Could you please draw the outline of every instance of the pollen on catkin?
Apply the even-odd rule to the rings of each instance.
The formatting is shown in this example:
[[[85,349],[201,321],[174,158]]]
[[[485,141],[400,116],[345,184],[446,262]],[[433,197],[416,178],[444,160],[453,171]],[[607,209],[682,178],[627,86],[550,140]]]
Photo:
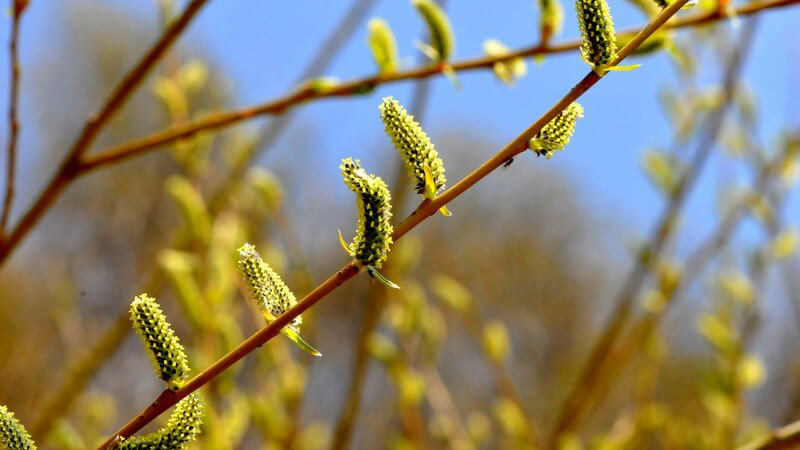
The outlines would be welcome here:
[[[238,250],[240,258],[238,262],[239,268],[249,287],[252,296],[256,301],[261,312],[270,321],[281,315],[297,303],[295,296],[284,283],[281,278],[262,258],[253,245],[246,243]],[[302,322],[301,316],[297,316],[290,325],[298,331]]]
[[[36,446],[24,426],[14,417],[14,413],[8,410],[6,406],[0,404],[0,448],[4,448],[10,450],[35,450]]]
[[[415,189],[418,194],[425,194],[426,188],[425,166],[427,166],[433,179],[433,190],[434,194],[444,189],[446,183],[445,170],[441,159],[433,144],[421,127],[399,102],[392,97],[386,97],[380,106],[381,118],[385,126],[386,133],[392,140],[403,160],[409,174],[416,182]]]
[[[180,387],[190,371],[184,349],[155,299],[150,297],[146,293],[134,298],[130,308],[130,315],[133,326],[142,341],[146,351],[150,357],[152,364],[157,375],[166,382],[169,389],[176,390]]]
[[[117,450],[179,450],[187,448],[189,442],[194,440],[199,433],[202,422],[202,404],[197,394],[193,393],[178,402],[165,427],[153,433],[140,437],[134,437],[123,441],[117,446]]]
[[[347,158],[342,160],[340,167],[345,185],[358,195],[356,200],[359,213],[358,224],[355,238],[349,247],[351,253],[362,265],[379,269],[388,256],[392,242],[392,236],[393,228],[390,221],[392,215],[391,208],[391,195],[385,183],[381,178],[366,172],[360,165],[360,161]]]
[[[612,63],[617,58],[616,47],[616,37],[613,22],[608,5],[605,0],[576,0],[576,8],[582,39],[580,50],[583,57],[589,64],[597,68],[602,68]]]
[[[558,151],[563,149],[568,143],[574,133],[576,123],[577,119],[583,117],[583,108],[579,103],[573,102],[543,127],[529,143],[529,148],[538,155],[543,155],[549,158]]]

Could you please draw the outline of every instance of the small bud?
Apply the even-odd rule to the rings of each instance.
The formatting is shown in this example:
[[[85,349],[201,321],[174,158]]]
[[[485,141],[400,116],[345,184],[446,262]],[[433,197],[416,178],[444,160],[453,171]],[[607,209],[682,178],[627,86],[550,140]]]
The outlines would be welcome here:
[[[563,8],[559,0],[538,0],[540,11],[540,28],[547,33],[548,37],[556,35],[560,33],[563,27]]]
[[[245,243],[238,251],[240,258],[238,262],[240,272],[247,282],[252,296],[267,323],[272,321],[297,303],[295,296],[284,283],[280,277],[260,256],[253,245]],[[289,324],[280,331],[306,352],[316,356],[322,355],[302,339],[299,334],[300,327],[302,323],[302,317],[299,315]]]
[[[597,68],[602,68],[612,63],[617,58],[616,47],[616,39],[613,22],[608,5],[605,0],[576,0],[576,8],[582,39],[580,50],[584,61]]]
[[[548,159],[556,152],[563,149],[568,143],[574,132],[577,119],[583,117],[583,108],[579,103],[573,102],[541,129],[529,143],[529,148],[538,155],[545,155]]]
[[[155,299],[150,297],[146,293],[134,298],[130,308],[130,315],[133,326],[143,343],[146,351],[150,357],[154,370],[159,377],[167,383],[169,389],[176,390],[180,387],[188,374],[189,368],[186,355],[184,349]]]
[[[35,450],[36,446],[23,425],[14,417],[14,413],[8,410],[6,406],[0,404],[0,446],[9,450]]]
[[[373,58],[378,68],[380,73],[385,73],[394,72],[397,67],[397,50],[395,38],[388,24],[382,18],[372,18],[368,25],[368,37],[367,41],[372,53]]]
[[[483,331],[483,346],[487,356],[496,364],[501,364],[507,357],[510,351],[510,341],[507,329],[503,323],[495,320],[486,324]]]
[[[443,10],[433,0],[412,0],[412,3],[421,15],[427,26],[429,34],[430,44],[429,49],[432,51],[430,56],[436,61],[441,62],[448,60],[452,55],[454,50],[455,42],[451,26],[447,17]]]
[[[502,62],[498,62],[493,65],[493,70],[497,78],[501,81],[510,85],[517,79],[523,77],[527,72],[527,67],[523,58],[519,57]],[[483,42],[483,48],[486,55],[492,57],[497,57],[509,54],[510,49],[497,39],[489,39]]]
[[[195,440],[200,431],[200,426],[202,422],[202,405],[197,394],[192,393],[178,402],[165,427],[153,433],[140,437],[135,437],[122,441],[116,449],[121,450],[180,449],[185,449],[189,442]]]
[[[347,158],[342,160],[340,167],[344,180],[345,185],[358,195],[356,200],[359,213],[358,224],[356,235],[352,243],[347,246],[352,256],[365,266],[379,268],[387,258],[393,241],[391,237],[393,230],[390,220],[392,215],[391,208],[391,196],[385,182],[379,177],[367,173],[360,165],[360,161]]]
[[[167,191],[175,201],[179,207],[190,231],[193,236],[202,242],[208,242],[211,234],[211,221],[202,195],[192,184],[189,180],[181,176],[173,175],[168,178],[165,185]]]
[[[381,118],[385,126],[386,133],[392,140],[403,160],[409,174],[416,182],[415,189],[418,194],[422,194],[431,199],[445,187],[446,179],[443,164],[433,144],[421,127],[399,102],[392,97],[386,97],[380,106]],[[432,180],[432,186],[426,186],[426,165],[429,170]]]

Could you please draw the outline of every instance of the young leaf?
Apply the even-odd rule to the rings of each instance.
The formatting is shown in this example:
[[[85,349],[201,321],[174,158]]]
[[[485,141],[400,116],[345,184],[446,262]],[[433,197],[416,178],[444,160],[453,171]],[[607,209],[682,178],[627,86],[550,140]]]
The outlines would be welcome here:
[[[453,55],[455,42],[451,26],[447,17],[443,10],[433,0],[412,0],[412,3],[416,8],[425,22],[428,28],[430,43],[429,47],[432,52],[425,54],[435,61],[440,62],[447,61]]]
[[[368,44],[371,50],[373,58],[378,68],[380,73],[390,73],[396,70],[398,63],[396,42],[393,34],[387,23],[382,18],[372,18],[368,25]]]

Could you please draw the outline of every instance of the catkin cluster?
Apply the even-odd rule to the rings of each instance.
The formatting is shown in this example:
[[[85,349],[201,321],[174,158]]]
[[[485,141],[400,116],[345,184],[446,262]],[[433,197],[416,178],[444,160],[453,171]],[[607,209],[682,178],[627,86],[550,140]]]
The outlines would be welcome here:
[[[347,158],[342,160],[340,167],[345,185],[357,194],[357,204],[359,215],[356,235],[353,241],[349,246],[351,253],[359,262],[368,267],[380,268],[387,257],[392,243],[392,236],[393,228],[390,221],[392,215],[391,208],[391,196],[385,182],[379,177],[367,173],[360,165],[360,161]]]
[[[9,450],[35,450],[36,446],[23,425],[14,417],[14,413],[10,411],[4,406],[0,404],[0,448],[5,448]]]
[[[189,442],[195,439],[200,430],[200,426],[202,422],[202,405],[197,394],[193,393],[178,402],[165,427],[153,433],[140,437],[135,437],[122,441],[116,448],[120,450],[179,450],[187,448]]]
[[[155,371],[160,378],[165,381],[170,389],[175,390],[180,387],[188,374],[189,368],[186,355],[184,349],[155,299],[143,294],[134,299],[130,308],[130,316],[134,328],[141,339],[153,365]]]
[[[240,258],[238,262],[239,268],[249,287],[251,294],[258,304],[259,308],[269,321],[279,316],[296,304],[296,299],[294,295],[284,283],[280,277],[261,257],[253,245],[246,243],[238,250]],[[298,315],[289,325],[298,331],[303,319]]]
[[[612,63],[617,57],[616,37],[613,22],[608,5],[605,0],[576,0],[576,8],[582,39],[580,50],[583,57],[588,63],[597,68],[602,68]]]
[[[387,134],[392,140],[403,160],[410,176],[417,181],[415,187],[417,193],[424,194],[426,186],[425,167],[427,166],[433,179],[433,193],[439,192],[445,187],[446,181],[444,166],[433,144],[421,127],[399,102],[392,97],[386,97],[380,106],[381,116]]]
[[[577,119],[583,117],[583,108],[579,103],[573,102],[543,127],[529,143],[529,148],[539,155],[543,155],[549,158],[556,152],[564,148],[568,143],[574,133],[576,123]]]

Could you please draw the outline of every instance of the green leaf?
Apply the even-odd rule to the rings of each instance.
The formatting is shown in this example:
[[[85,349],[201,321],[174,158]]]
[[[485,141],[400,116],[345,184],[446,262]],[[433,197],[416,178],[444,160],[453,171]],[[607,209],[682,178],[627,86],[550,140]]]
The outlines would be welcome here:
[[[394,283],[386,278],[381,274],[372,266],[367,266],[369,275],[376,279],[380,282],[388,287],[395,289],[400,289],[400,286]]]
[[[281,332],[296,344],[303,350],[308,353],[314,356],[321,357],[322,355],[319,351],[314,348],[303,339],[296,330],[288,326],[282,329]]]

